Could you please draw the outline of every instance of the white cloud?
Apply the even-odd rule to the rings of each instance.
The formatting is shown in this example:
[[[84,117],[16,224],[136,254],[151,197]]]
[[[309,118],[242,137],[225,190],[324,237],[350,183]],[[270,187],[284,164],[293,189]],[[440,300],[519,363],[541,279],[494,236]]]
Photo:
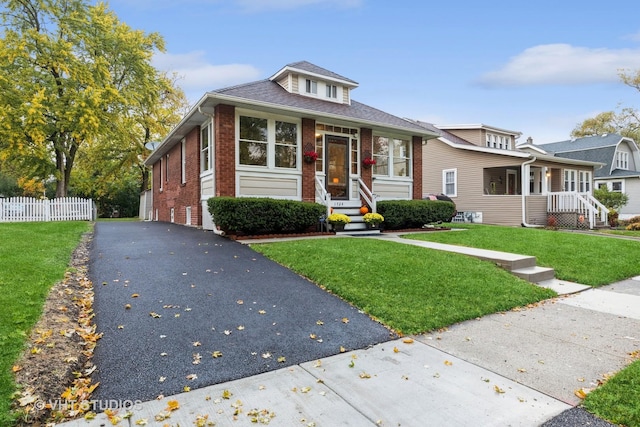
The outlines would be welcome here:
[[[153,59],[153,65],[159,69],[171,73],[176,73],[179,78],[177,83],[185,92],[190,101],[194,101],[200,98],[205,92],[237,84],[249,82],[259,79],[261,74],[260,70],[249,64],[226,64],[216,65],[208,63],[205,59],[205,51],[196,51],[184,54],[171,54],[157,53]]]
[[[333,7],[347,8],[360,6],[363,0],[234,0],[243,10],[251,12],[270,10],[289,10],[314,5],[329,5]]]
[[[531,47],[514,57],[501,69],[487,73],[478,80],[479,85],[491,87],[545,85],[572,85],[596,83],[619,82],[618,69],[640,69],[640,49],[616,49],[576,47],[568,44],[550,44]]]

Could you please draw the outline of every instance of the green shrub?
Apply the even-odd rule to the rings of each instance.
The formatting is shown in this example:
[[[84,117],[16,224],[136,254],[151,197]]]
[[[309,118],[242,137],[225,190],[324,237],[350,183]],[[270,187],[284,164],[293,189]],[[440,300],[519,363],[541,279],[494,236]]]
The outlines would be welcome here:
[[[635,216],[630,218],[625,221],[627,224],[631,224],[640,223],[640,216]]]
[[[224,232],[230,234],[273,234],[292,233],[308,231],[312,227],[316,227],[320,218],[325,212],[326,208],[319,204],[315,203],[265,198],[249,198],[216,197],[208,199],[208,209],[212,216],[215,224]]]
[[[455,205],[449,201],[431,200],[398,200],[394,201],[382,201],[377,203],[377,211],[385,217],[384,225],[386,230],[391,230],[411,228],[420,228],[426,224],[441,222],[449,222],[454,214],[455,210]]]

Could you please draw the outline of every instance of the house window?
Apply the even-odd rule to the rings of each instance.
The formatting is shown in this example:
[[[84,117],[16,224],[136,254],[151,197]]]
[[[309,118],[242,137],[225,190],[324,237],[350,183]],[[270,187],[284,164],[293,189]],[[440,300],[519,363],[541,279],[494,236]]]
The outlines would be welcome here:
[[[580,171],[579,174],[579,191],[582,193],[586,193],[591,191],[591,172],[589,171]]]
[[[311,94],[317,94],[317,81],[306,79],[306,93]]]
[[[575,192],[576,190],[576,170],[564,170],[564,191],[568,191]]]
[[[184,138],[181,142],[181,183],[184,184],[186,183],[186,141]]]
[[[247,165],[267,166],[268,144],[268,126],[267,119],[242,116],[240,116],[240,139],[239,144],[240,160],[240,164]]]
[[[619,169],[628,170],[629,168],[629,157],[627,152],[616,152],[616,168]]]
[[[200,171],[203,172],[211,170],[210,141],[210,126],[208,125],[201,129],[200,147],[201,151],[201,162]]]
[[[315,150],[318,156],[316,160],[316,164],[315,164],[317,172],[322,172],[324,169],[323,153],[324,153],[323,135],[319,133],[316,133]]]
[[[165,182],[169,183],[169,154],[166,155],[165,168]]]
[[[612,181],[611,184],[611,191],[618,192],[622,192],[623,190],[622,181]]]
[[[275,146],[275,166],[285,168],[296,168],[297,164],[297,128],[296,124],[279,121],[275,121],[275,128],[276,137]]]
[[[238,160],[240,165],[256,166],[294,169],[298,167],[298,151],[299,139],[298,124],[264,117],[239,116],[239,136],[238,149],[239,155]]]
[[[326,97],[336,99],[337,97],[337,88],[335,85],[331,85],[327,84],[326,87]]]
[[[443,194],[452,197],[457,197],[457,169],[447,169],[442,171],[442,180],[443,184],[442,189]]]
[[[411,155],[411,145],[409,140],[379,136],[374,136],[373,141],[373,156],[376,162],[373,168],[373,174],[378,176],[382,175],[396,177],[406,177],[410,176]]]

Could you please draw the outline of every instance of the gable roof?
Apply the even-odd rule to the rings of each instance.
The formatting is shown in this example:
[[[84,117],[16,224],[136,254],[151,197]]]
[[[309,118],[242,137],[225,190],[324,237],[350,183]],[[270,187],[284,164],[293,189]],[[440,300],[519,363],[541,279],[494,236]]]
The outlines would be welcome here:
[[[412,121],[415,123],[439,134],[437,139],[450,146],[457,149],[518,158],[525,159],[533,159],[544,160],[556,163],[600,167],[603,163],[586,160],[556,157],[538,149],[539,154],[537,154],[517,149],[511,150],[479,146],[446,131],[440,125],[436,125],[421,121]],[[500,129],[483,125],[476,125],[488,129]],[[446,126],[450,129],[458,129],[461,127],[455,126]],[[504,132],[514,132],[512,131],[500,130]],[[470,129],[474,127],[469,125]],[[521,134],[516,131],[515,134]]]
[[[349,83],[354,88],[358,83],[305,61],[301,61],[286,66],[270,78],[207,92],[148,157],[144,164],[152,165],[174,145],[181,141],[194,127],[200,125],[212,116],[215,106],[219,104],[232,105],[236,107],[322,121],[331,121],[344,126],[359,127],[369,127],[374,130],[382,130],[420,136],[425,139],[437,137],[436,133],[405,119],[393,115],[351,99],[351,104],[345,104],[327,101],[289,92],[274,81],[274,77],[286,72],[301,70],[307,73],[314,73]]]
[[[632,151],[638,152],[638,147],[632,139],[614,133],[610,134],[596,135],[578,138],[551,143],[536,145],[534,146],[558,157],[591,161],[602,163],[605,166],[595,171],[595,178],[621,177],[635,177],[640,176],[640,171],[615,169],[614,164],[615,154],[619,145],[623,143],[627,143]]]
[[[353,80],[349,79],[329,70],[318,66],[307,61],[300,61],[288,64],[268,79],[273,81],[284,74],[300,72],[307,75],[320,77],[326,79],[339,82],[344,83],[351,87],[357,87],[358,83]]]

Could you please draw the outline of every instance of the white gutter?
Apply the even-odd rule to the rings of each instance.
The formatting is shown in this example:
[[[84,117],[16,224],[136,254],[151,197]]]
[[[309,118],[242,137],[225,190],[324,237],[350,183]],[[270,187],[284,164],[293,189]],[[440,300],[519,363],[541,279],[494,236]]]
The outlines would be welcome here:
[[[525,191],[525,166],[530,164],[536,161],[538,157],[534,156],[531,160],[526,161],[521,164],[521,201],[522,221],[521,225],[524,227],[531,227],[536,228],[543,227],[539,225],[529,224],[526,221],[526,209],[525,196],[526,198]]]

